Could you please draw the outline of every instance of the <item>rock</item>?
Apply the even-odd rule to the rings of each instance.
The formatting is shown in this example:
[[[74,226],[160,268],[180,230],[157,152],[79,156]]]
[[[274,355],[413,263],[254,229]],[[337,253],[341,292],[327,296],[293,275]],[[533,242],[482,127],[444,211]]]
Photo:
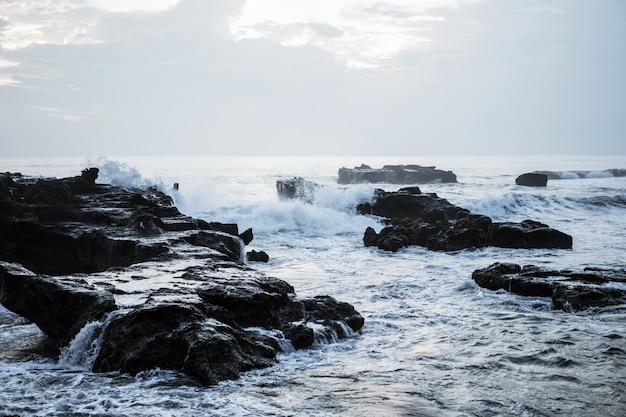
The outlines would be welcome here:
[[[283,200],[289,200],[298,199],[310,204],[313,203],[317,189],[321,187],[321,185],[311,181],[306,180],[301,177],[293,177],[295,178],[284,180],[277,180],[276,185],[278,196]]]
[[[547,225],[542,223],[530,220],[525,220],[519,223],[505,222],[492,224],[489,231],[489,237],[493,246],[508,248],[551,248],[572,249],[573,240],[571,236],[557,230],[551,228]]]
[[[363,240],[365,246],[376,246],[381,249],[395,252],[405,246],[418,245],[433,250],[451,251],[489,246],[513,248],[558,248],[567,249],[572,247],[572,237],[539,222],[528,220],[517,223],[510,222],[494,223],[488,216],[471,213],[467,210],[456,206],[434,194],[424,194],[416,187],[400,189],[396,192],[386,192],[382,190],[376,190],[372,201],[359,204],[356,210],[362,214],[371,214],[384,217],[387,225],[378,234],[371,226],[366,229]]]
[[[553,270],[532,265],[521,267],[517,264],[503,263],[495,263],[485,268],[476,270],[472,273],[472,278],[479,286],[492,290],[503,290],[524,296],[543,297],[551,297],[554,308],[566,311],[578,311],[593,307],[605,307],[626,304],[626,271],[610,270],[586,269],[582,271],[562,270]]]
[[[247,252],[246,254],[246,258],[248,261],[255,262],[268,262],[269,260],[269,256],[266,252],[262,251],[250,250],[252,251]]]
[[[85,171],[82,176],[62,179],[31,178],[9,173],[0,175],[0,301],[4,306],[34,322],[60,346],[65,346],[88,322],[99,321],[103,324],[101,348],[94,366],[95,372],[119,371],[133,373],[157,367],[185,372],[203,384],[213,384],[221,380],[236,378],[240,372],[272,365],[283,345],[290,342],[296,348],[305,348],[324,335],[330,340],[351,335],[363,326],[363,319],[351,306],[328,297],[300,300],[291,285],[284,281],[266,276],[244,265],[244,244],[253,238],[251,228],[239,235],[237,224],[210,223],[181,214],[173,205],[170,197],[154,188],[131,189],[92,182],[93,171]],[[264,252],[256,252],[256,257],[263,258]]]
[[[379,189],[375,190],[374,196],[372,202],[367,202],[357,205],[357,212],[364,214],[370,214],[383,217],[392,218],[420,218],[426,221],[433,223],[440,221],[446,222],[457,217],[461,213],[469,213],[468,210],[455,206],[433,193],[429,194],[422,194],[418,187],[407,187],[394,192],[389,192]]]
[[[117,307],[112,294],[97,290],[80,282],[66,280],[62,281],[49,277],[39,276],[17,264],[0,261],[0,303],[10,310],[37,324],[42,331],[56,340],[59,346],[67,345],[74,337],[88,322],[101,320],[108,312],[114,311]]]
[[[516,185],[527,186],[535,186],[535,187],[539,186],[546,187],[548,179],[548,174],[536,173],[526,173],[517,177],[515,181]]]
[[[338,184],[375,183],[406,184],[420,184],[437,182],[446,183],[457,183],[457,178],[453,172],[440,170],[433,167],[427,167],[416,165],[386,165],[379,169],[374,169],[367,165],[363,164],[361,166],[350,169],[343,167],[338,170]]]

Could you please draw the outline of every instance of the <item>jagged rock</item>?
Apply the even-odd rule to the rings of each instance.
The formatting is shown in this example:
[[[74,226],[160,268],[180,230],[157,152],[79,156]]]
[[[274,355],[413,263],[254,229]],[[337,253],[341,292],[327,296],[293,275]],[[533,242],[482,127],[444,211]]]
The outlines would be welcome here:
[[[515,181],[516,185],[527,186],[540,186],[544,187],[547,185],[548,177],[546,174],[536,173],[526,173],[517,177]]]
[[[157,367],[185,372],[205,384],[235,378],[243,371],[273,364],[282,342],[290,341],[296,349],[311,346],[318,333],[343,337],[362,328],[363,319],[350,305],[328,298],[299,300],[290,284],[249,269],[244,263],[244,245],[253,239],[252,229],[239,234],[237,224],[210,223],[181,214],[173,205],[170,197],[154,188],[134,189],[95,183],[94,170],[86,170],[81,177],[58,179],[29,178],[16,174],[0,174],[0,262],[0,301],[4,306],[34,322],[60,346],[67,345],[87,322],[103,321],[102,345],[94,366],[95,371],[120,371],[133,373]]]
[[[268,262],[269,260],[269,256],[265,251],[261,251],[251,250],[246,253],[246,258],[248,261],[255,262]]]
[[[0,303],[10,310],[37,324],[42,331],[56,340],[60,346],[68,344],[80,330],[83,326],[92,321],[100,320],[105,314],[117,309],[117,307],[112,294],[100,291],[83,283],[66,280],[62,281],[49,277],[39,276],[17,264],[0,261]]]
[[[378,234],[371,226],[365,230],[363,241],[365,246],[376,246],[381,249],[395,252],[405,246],[418,245],[433,250],[454,251],[463,249],[490,246],[513,248],[561,248],[566,249],[572,247],[572,237],[539,222],[528,220],[517,223],[510,222],[494,223],[488,216],[471,213],[467,210],[456,206],[434,194],[424,194],[416,187],[402,188],[396,192],[388,192],[376,190],[373,201],[360,204],[356,207],[359,213],[386,217],[386,226]]]
[[[298,199],[310,204],[314,201],[316,190],[321,187],[321,185],[305,179],[301,177],[296,177],[289,179],[276,181],[277,192],[279,197],[284,200],[289,200]]]
[[[605,307],[626,304],[626,271],[612,270],[586,269],[582,271],[562,270],[553,270],[532,265],[521,267],[517,264],[507,263],[495,263],[485,268],[476,270],[472,273],[472,278],[479,286],[492,290],[503,290],[524,296],[543,297],[551,297],[554,308],[566,311],[577,311],[586,309],[590,307]]]
[[[374,169],[367,165],[363,164],[361,166],[350,169],[343,167],[338,170],[338,184],[345,184],[368,183],[412,184],[420,184],[437,182],[446,183],[457,183],[457,178],[453,172],[440,170],[433,167],[427,167],[416,165],[386,165],[379,169]]]
[[[394,192],[389,192],[379,189],[375,190],[372,202],[367,202],[357,205],[357,212],[364,214],[370,214],[383,217],[394,218],[419,218],[432,223],[454,219],[461,213],[469,213],[469,211],[453,205],[446,200],[433,193],[424,194],[418,187],[406,187]]]

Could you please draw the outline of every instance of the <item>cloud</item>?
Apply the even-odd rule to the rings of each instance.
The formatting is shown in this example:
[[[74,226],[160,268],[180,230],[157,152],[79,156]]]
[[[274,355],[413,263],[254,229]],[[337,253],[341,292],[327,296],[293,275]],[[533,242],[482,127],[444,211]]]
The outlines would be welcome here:
[[[521,12],[515,1],[450,2],[433,0],[429,3],[406,1],[380,3],[342,2],[342,6],[320,0],[320,6],[334,5],[333,11],[310,16],[298,10],[278,10],[250,21],[248,1],[186,0],[159,11],[110,12],[88,3],[56,3],[59,7],[46,16],[39,9],[27,14],[18,1],[11,4],[15,11],[7,14],[0,42],[9,42],[19,24],[33,24],[48,41],[0,50],[0,120],[4,137],[10,138],[5,153],[24,153],[97,155],[152,154],[284,154],[373,153],[378,154],[556,152],[563,150],[626,152],[623,140],[626,126],[621,109],[626,108],[625,52],[617,40],[626,37],[622,5],[603,3],[591,7],[582,0],[567,2],[552,0],[546,5],[564,10],[566,14]]]

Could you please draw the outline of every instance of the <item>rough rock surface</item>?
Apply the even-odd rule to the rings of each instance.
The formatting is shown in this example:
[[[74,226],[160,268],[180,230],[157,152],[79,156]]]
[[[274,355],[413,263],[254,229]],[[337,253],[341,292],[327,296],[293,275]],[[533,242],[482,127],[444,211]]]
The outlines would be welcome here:
[[[472,275],[473,280],[480,286],[492,290],[503,290],[524,296],[543,297],[551,297],[554,308],[566,311],[578,311],[593,307],[606,307],[626,304],[626,271],[607,269],[585,269],[581,271],[565,270],[553,270],[532,265],[522,267],[516,264],[508,263],[495,263],[487,267],[474,271]]]
[[[387,226],[377,233],[371,226],[364,233],[363,241],[365,246],[373,246],[390,251],[396,251],[405,246],[418,245],[433,250],[453,251],[463,249],[490,246],[513,248],[558,248],[567,249],[572,247],[572,237],[545,224],[531,220],[526,220],[519,223],[507,222],[494,222],[488,216],[471,213],[467,210],[456,206],[432,193],[423,195],[418,187],[407,187],[392,193],[377,189],[372,201],[357,205],[357,211],[362,214],[369,214],[385,217]]]
[[[289,200],[298,199],[310,204],[314,201],[316,191],[321,185],[305,179],[301,177],[295,177],[291,179],[279,180],[276,183],[277,192],[279,197],[284,200]]]
[[[517,177],[515,181],[516,185],[529,186],[541,186],[546,187],[548,179],[548,175],[540,173],[526,173]]]
[[[324,336],[338,338],[351,335],[363,326],[364,320],[352,306],[327,296],[300,300],[286,281],[265,276],[244,264],[244,244],[254,238],[250,229],[239,235],[237,225],[205,222],[182,214],[172,205],[171,197],[155,189],[132,189],[96,183],[97,169],[87,169],[78,177],[59,179],[30,178],[18,174],[0,173],[0,302],[7,308],[34,322],[60,346],[69,344],[86,323],[102,321],[100,352],[94,363],[94,371],[120,371],[133,373],[157,367],[183,371],[206,385],[235,378],[243,371],[268,366],[275,362],[277,353],[290,343],[295,349],[311,346],[316,339]]]
[[[338,170],[338,184],[345,184],[368,183],[412,184],[421,184],[437,182],[446,183],[457,183],[456,175],[451,171],[445,171],[437,169],[434,167],[426,167],[418,165],[386,165],[379,169],[374,169],[367,165],[363,164],[361,166],[350,169],[343,167]]]

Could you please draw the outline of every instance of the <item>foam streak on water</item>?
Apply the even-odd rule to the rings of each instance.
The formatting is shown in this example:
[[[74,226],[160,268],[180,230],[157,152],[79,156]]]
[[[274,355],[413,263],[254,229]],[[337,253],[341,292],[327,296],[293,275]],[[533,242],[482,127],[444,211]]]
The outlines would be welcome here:
[[[626,268],[624,257],[626,250],[626,177],[598,175],[549,182],[546,188],[523,188],[513,183],[518,174],[537,170],[600,172],[610,168],[626,168],[626,157],[586,158],[457,158],[453,157],[337,158],[267,158],[119,159],[121,175],[133,183],[153,183],[171,192],[182,212],[209,220],[238,223],[241,230],[252,226],[255,236],[248,249],[265,250],[270,256],[270,263],[251,266],[292,284],[300,298],[326,294],[353,304],[367,321],[360,335],[330,343],[318,343],[311,349],[282,353],[276,366],[246,373],[239,380],[223,382],[214,387],[199,387],[184,375],[157,369],[134,376],[90,373],[80,352],[88,353],[97,339],[98,323],[87,326],[68,350],[80,359],[47,359],[34,355],[0,354],[0,414],[51,416],[70,415],[107,416],[113,415],[212,416],[266,415],[271,416],[626,416],[626,313],[623,307],[572,313],[551,310],[550,300],[481,289],[471,279],[471,272],[497,261],[576,269],[588,266]],[[498,221],[535,219],[574,236],[572,250],[521,250],[489,248],[442,254],[414,246],[392,254],[363,246],[361,238],[366,227],[382,228],[379,220],[354,214],[354,207],[377,187],[392,191],[400,186],[389,185],[336,186],[336,172],[340,166],[354,167],[364,163],[377,167],[387,164],[433,165],[456,173],[460,183],[421,185],[423,192],[435,192],[452,203],[489,216]],[[296,176],[323,184],[313,204],[279,201],[274,181]],[[0,307],[0,342],[16,351],[24,348],[8,340],[37,338],[38,329]],[[3,170],[28,172],[15,161],[0,160]],[[178,193],[170,189],[173,182],[181,184]],[[101,168],[115,172],[115,163]],[[59,164],[64,171],[69,163]]]

